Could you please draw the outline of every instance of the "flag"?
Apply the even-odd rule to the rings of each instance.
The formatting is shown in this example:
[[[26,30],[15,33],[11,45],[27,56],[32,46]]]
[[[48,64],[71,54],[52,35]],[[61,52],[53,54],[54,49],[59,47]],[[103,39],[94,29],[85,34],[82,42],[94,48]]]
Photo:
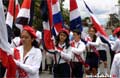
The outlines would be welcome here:
[[[7,27],[5,21],[5,15],[4,17],[5,14],[4,13],[2,1],[0,1],[0,18],[1,16],[0,23],[0,48],[5,51],[9,53],[11,51],[10,47],[10,43],[9,45],[8,40]]]
[[[15,73],[16,69],[13,69],[17,66],[16,65],[13,60],[11,55],[12,53],[10,46],[9,42],[8,44],[8,40],[7,27],[5,22],[5,18],[4,14],[5,16],[3,8],[2,0],[0,0],[0,17],[1,15],[0,24],[0,59],[1,61],[3,66],[7,68],[9,71],[6,71],[9,73],[9,77],[7,73],[7,77],[5,78],[15,78],[16,73],[15,75],[16,71]],[[12,67],[11,66],[15,66],[13,67],[12,68],[11,70],[8,69]]]
[[[52,0],[41,0],[41,3],[40,10],[43,22],[43,38],[45,49],[48,51],[53,51],[54,49],[54,44],[52,38],[52,34],[51,30],[53,26],[53,22],[52,9],[52,5],[51,7]]]
[[[70,0],[70,30],[79,29],[80,29],[81,32],[83,29],[81,21],[80,12],[78,11],[78,7],[76,1],[77,0]]]
[[[92,10],[90,9],[84,0],[83,0],[86,7],[90,15],[91,20],[93,24],[93,25],[97,31],[98,33],[99,31],[99,35],[102,42],[107,44],[109,48],[109,51],[112,52],[110,41],[109,42],[108,36],[103,27],[93,14]]]
[[[32,0],[24,0],[22,4],[21,8],[17,16],[16,21],[16,26],[21,30],[22,30],[24,25],[28,25],[30,22],[30,18],[31,20],[30,16],[31,18],[30,11],[31,8],[32,4],[31,6]]]
[[[53,29],[52,27],[53,34],[54,36],[58,35],[58,31],[59,33],[60,31],[63,27],[63,20],[62,15],[60,9],[60,5],[58,0],[52,0],[52,8],[53,22]]]
[[[35,1],[33,0],[31,0],[31,4],[30,11],[30,19],[28,25],[31,26],[32,26],[34,13],[34,7]]]
[[[8,40],[11,44],[11,40],[12,40],[14,35],[12,30],[13,26],[14,18],[14,0],[9,0],[8,13],[7,11],[6,22],[8,35]]]
[[[18,0],[15,0],[15,13],[14,20],[16,20],[16,18],[19,12],[20,8],[20,4],[19,4]]]
[[[106,34],[104,27],[103,29],[103,27],[94,15],[92,11],[88,6],[84,0],[83,1],[90,15],[91,20],[93,24],[93,25],[97,31],[98,33],[99,31],[100,35],[105,36],[103,37],[108,38],[107,32]]]

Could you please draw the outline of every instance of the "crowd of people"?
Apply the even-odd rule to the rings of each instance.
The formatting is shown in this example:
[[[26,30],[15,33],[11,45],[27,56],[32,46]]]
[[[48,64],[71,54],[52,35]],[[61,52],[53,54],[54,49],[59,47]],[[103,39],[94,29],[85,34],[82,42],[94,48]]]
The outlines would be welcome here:
[[[111,34],[108,40],[108,42],[111,44],[111,48],[108,44],[104,42],[103,41],[101,37],[97,31],[94,27],[94,26],[89,27],[88,32],[88,33],[83,39],[82,37],[82,33],[79,29],[75,29],[71,31],[70,31],[67,29],[63,28],[56,37],[55,39],[54,37],[54,44],[55,48],[54,52],[49,52],[45,49],[44,48],[42,38],[42,32],[38,31],[34,26],[32,27],[28,26],[24,26],[23,30],[20,34],[20,31],[16,32],[16,36],[11,42],[12,57],[14,61],[16,66],[15,69],[15,75],[11,75],[19,78],[39,78],[39,74],[44,70],[48,70],[49,69],[50,74],[53,74],[53,77],[56,78],[71,78],[69,77],[76,78],[83,78],[84,73],[85,75],[98,76],[102,73],[100,68],[99,68],[102,63],[104,64],[104,69],[103,73],[104,75],[109,77],[111,76],[117,78],[119,78],[120,76],[119,68],[120,46],[120,29],[119,27],[114,30],[112,36]],[[108,71],[107,56],[107,52],[109,52],[111,56],[110,71]],[[4,71],[5,73],[1,73],[1,78],[5,77],[10,71],[9,69],[2,69],[2,72]],[[110,47],[111,49],[110,51],[108,47]],[[2,65],[1,66],[1,68],[4,68]],[[72,33],[72,36],[69,34]],[[115,54],[115,58],[114,56]]]

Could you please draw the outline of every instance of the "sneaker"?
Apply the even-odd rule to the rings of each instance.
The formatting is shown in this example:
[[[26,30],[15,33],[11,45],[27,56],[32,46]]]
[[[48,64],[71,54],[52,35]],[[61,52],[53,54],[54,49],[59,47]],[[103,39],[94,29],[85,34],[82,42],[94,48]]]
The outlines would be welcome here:
[[[103,74],[107,77],[109,77],[109,74],[107,73]]]
[[[99,77],[101,74],[99,71],[96,76]]]

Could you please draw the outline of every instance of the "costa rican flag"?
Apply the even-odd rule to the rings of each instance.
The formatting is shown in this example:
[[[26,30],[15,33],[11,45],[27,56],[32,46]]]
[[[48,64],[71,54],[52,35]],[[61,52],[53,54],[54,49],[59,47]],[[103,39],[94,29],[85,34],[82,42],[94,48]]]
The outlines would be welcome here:
[[[53,22],[53,34],[54,36],[58,35],[58,33],[63,27],[63,20],[62,15],[60,9],[60,5],[58,0],[52,0],[52,8]]]
[[[15,0],[15,13],[14,20],[16,20],[16,18],[19,12],[20,8],[20,6],[18,0]]]
[[[30,19],[30,10],[32,5],[31,4],[32,0],[24,0],[22,4],[21,8],[17,16],[16,21],[16,26],[21,30],[22,30],[24,25],[28,25],[30,21],[31,17]]]
[[[8,40],[11,44],[11,40],[13,39],[13,31],[12,31],[14,19],[14,0],[9,0],[8,12],[7,13],[6,22],[8,35]]]
[[[97,19],[94,15],[92,11],[88,6],[84,0],[83,1],[90,15],[91,20],[93,24],[93,25],[95,28],[100,34],[101,35],[107,38],[108,38],[108,37],[107,33],[106,33],[104,28]]]
[[[91,20],[93,24],[93,25],[99,34],[99,36],[102,42],[107,44],[109,48],[109,51],[112,52],[110,41],[109,41],[107,33],[106,34],[105,30],[98,20],[97,20],[92,11],[88,6],[84,0],[83,1],[90,15]]]
[[[41,0],[41,4],[40,8],[41,12],[40,10],[43,22],[43,37],[45,49],[50,52],[53,52],[54,48],[54,44],[52,38],[52,30],[51,30],[53,27],[53,20],[52,11],[52,7],[51,3],[52,5],[52,0]]]
[[[81,21],[80,12],[78,11],[78,7],[76,1],[77,0],[70,0],[70,30],[79,29],[80,29],[81,32],[83,29]]]
[[[11,55],[12,53],[10,46],[10,44],[8,42],[8,38],[7,29],[5,21],[5,17],[4,14],[5,16],[3,8],[2,0],[0,0],[0,18],[1,16],[0,23],[0,62],[1,62],[3,66],[7,68],[7,71],[6,78],[12,78],[10,77],[15,78],[16,74],[15,70],[16,71],[16,70],[15,67],[16,69],[16,65],[13,60]],[[5,72],[1,71],[0,74],[4,73]],[[4,78],[3,76],[2,78]],[[4,74],[3,75],[4,77]]]

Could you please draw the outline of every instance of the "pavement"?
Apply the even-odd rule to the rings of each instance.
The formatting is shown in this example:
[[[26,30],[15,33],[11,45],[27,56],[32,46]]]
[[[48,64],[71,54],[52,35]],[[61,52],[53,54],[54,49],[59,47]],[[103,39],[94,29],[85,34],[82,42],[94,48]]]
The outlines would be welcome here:
[[[42,73],[40,73],[40,78],[53,78],[53,75],[51,73],[50,75],[48,71],[42,71]]]
[[[53,78],[53,74],[49,74],[49,71],[42,71],[42,73],[40,73],[40,78]],[[108,69],[108,76],[110,72],[110,60],[111,60],[109,52],[107,52],[107,57]],[[104,65],[102,64],[100,65],[101,71],[102,74],[104,71]],[[105,77],[95,77],[96,78],[107,78]],[[88,77],[87,77],[86,77],[85,73],[83,78],[88,78]],[[102,76],[104,74],[99,75]],[[93,77],[89,77],[90,78],[94,78]],[[106,77],[109,78],[111,77]]]

